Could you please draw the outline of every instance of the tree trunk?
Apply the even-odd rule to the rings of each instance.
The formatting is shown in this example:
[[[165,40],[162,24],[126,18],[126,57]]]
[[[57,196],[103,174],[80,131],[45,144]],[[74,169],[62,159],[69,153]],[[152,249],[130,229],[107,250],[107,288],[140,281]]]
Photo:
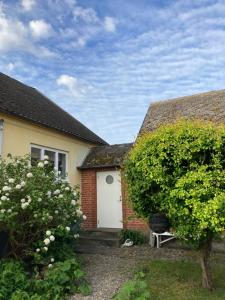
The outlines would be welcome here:
[[[210,257],[212,246],[212,237],[210,236],[209,235],[202,245],[200,250],[201,254],[201,259],[202,277],[202,285],[203,287],[208,289],[211,290],[213,289],[212,282],[212,278],[210,266]]]

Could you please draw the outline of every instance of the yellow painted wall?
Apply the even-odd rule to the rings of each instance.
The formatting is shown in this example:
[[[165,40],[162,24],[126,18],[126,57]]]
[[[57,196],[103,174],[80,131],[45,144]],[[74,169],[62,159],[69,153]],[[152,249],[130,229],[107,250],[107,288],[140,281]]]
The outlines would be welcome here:
[[[83,161],[93,144],[89,144],[81,141],[68,135],[59,132],[55,130],[46,128],[18,118],[10,116],[0,113],[0,119],[4,120],[3,134],[3,138],[2,157],[6,158],[8,153],[10,153],[14,156],[22,156],[26,154],[30,154],[30,148],[31,144],[35,144],[41,146],[55,149],[67,152],[68,154],[68,176],[69,180],[72,185],[79,184],[80,186],[80,173],[76,168],[81,165]]]

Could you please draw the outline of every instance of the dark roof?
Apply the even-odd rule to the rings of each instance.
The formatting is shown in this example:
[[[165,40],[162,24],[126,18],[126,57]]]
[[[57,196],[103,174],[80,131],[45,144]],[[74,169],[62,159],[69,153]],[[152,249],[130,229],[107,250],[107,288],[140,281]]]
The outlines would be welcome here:
[[[131,148],[133,144],[132,143],[129,143],[125,144],[121,144],[102,146],[97,147],[93,147],[84,161],[82,165],[79,169],[104,168],[102,167],[120,167],[124,158],[126,154]]]
[[[107,144],[106,142],[61,108],[34,88],[28,86],[0,72],[0,111],[9,114],[17,116],[47,127],[55,129],[85,141],[99,145],[103,145]]]
[[[225,90],[220,90],[218,91],[214,91],[188,96],[158,102],[151,104],[145,117],[144,121],[140,130],[140,133],[153,130],[159,127],[160,125],[173,122],[180,118],[195,119],[211,121],[219,123],[225,123]]]

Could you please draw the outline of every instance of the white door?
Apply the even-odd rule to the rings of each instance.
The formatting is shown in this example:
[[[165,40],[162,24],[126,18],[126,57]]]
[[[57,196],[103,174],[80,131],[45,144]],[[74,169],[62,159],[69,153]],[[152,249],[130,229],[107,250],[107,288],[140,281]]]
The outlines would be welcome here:
[[[120,171],[106,171],[102,172],[97,172],[97,219],[98,227],[103,228],[123,228],[122,218],[123,220],[122,213],[122,203],[121,188],[121,184]]]

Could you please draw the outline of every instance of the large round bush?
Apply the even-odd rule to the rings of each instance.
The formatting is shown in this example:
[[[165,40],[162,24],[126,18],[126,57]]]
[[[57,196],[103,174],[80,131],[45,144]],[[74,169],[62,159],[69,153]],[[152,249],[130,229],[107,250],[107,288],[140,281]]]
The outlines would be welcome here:
[[[223,233],[225,228],[225,127],[209,123],[197,121],[186,121],[182,120],[174,124],[163,126],[153,132],[142,135],[138,140],[131,151],[125,164],[125,172],[127,180],[130,198],[132,201],[134,209],[140,216],[149,217],[152,213],[159,212],[163,212],[168,216],[177,236],[185,241],[190,242],[201,249],[202,253],[203,279],[203,285],[211,288],[211,280],[208,269],[208,259],[211,248],[212,238],[216,235]]]

